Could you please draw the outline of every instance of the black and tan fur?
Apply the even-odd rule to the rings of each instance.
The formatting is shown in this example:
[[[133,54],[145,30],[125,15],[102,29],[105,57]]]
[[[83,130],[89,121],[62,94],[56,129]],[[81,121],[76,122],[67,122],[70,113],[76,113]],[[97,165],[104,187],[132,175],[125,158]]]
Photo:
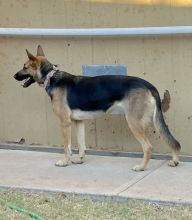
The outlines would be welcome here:
[[[165,123],[161,108],[161,102],[159,94],[156,88],[148,82],[140,78],[129,76],[100,76],[94,77],[76,76],[60,70],[55,70],[55,66],[47,60],[41,47],[39,45],[37,51],[37,57],[26,51],[29,59],[21,70],[14,75],[15,79],[19,81],[24,81],[23,87],[27,87],[36,82],[40,85],[44,85],[46,91],[51,99],[53,110],[60,120],[60,124],[64,140],[64,159],[56,162],[56,166],[68,166],[71,162],[78,163],[82,163],[85,156],[85,133],[83,120],[93,118],[99,117],[106,113],[109,114],[116,110],[117,108],[121,108],[124,112],[128,125],[136,138],[142,146],[144,154],[141,164],[137,165],[133,168],[136,171],[140,171],[145,169],[152,153],[152,146],[146,134],[146,129],[149,125],[154,124],[155,128],[170,146],[173,153],[173,157],[169,164],[171,166],[177,166],[179,162],[178,156],[180,149],[180,143],[173,137]],[[71,159],[71,126],[72,122],[75,122],[77,129],[77,138],[79,150],[79,158],[75,161]]]

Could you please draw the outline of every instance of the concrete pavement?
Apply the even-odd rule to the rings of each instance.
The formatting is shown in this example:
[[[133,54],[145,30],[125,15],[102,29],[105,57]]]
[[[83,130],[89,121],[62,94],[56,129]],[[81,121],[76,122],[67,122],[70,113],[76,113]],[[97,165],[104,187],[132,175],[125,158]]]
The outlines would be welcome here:
[[[133,198],[159,202],[183,203],[192,204],[192,162],[181,162],[178,167],[168,167],[166,160],[151,160],[146,171],[142,172],[135,172],[130,169],[135,165],[140,162],[140,158],[119,157],[99,156],[86,156],[85,164],[77,165],[71,165],[67,167],[57,167],[53,164],[58,160],[62,158],[62,154],[57,153],[53,153],[0,149],[0,187],[11,187],[34,190],[55,191],[61,191],[67,193],[79,194],[85,197],[93,197],[102,198],[108,196],[113,197],[115,200]]]

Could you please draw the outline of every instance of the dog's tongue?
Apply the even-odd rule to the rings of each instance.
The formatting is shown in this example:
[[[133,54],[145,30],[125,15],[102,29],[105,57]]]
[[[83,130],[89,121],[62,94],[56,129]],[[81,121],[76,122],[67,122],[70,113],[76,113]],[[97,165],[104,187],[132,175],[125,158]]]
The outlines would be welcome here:
[[[22,84],[23,88],[25,88],[29,86],[36,81],[31,77],[26,78],[28,79],[23,80],[21,86]]]
[[[29,77],[25,79],[21,82],[21,86],[26,87],[26,85],[28,81],[30,78],[31,77]]]

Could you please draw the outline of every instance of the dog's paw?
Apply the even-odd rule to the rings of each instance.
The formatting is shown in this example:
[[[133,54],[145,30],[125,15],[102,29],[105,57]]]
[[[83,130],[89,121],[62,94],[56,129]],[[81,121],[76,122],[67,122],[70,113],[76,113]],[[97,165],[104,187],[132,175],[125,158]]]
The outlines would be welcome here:
[[[55,165],[56,166],[61,167],[65,167],[69,165],[71,163],[69,161],[65,160],[60,160],[56,162]]]
[[[168,163],[168,164],[170,167],[174,167],[178,166],[179,162],[180,161],[170,160]]]
[[[132,170],[137,171],[144,171],[146,169],[141,165],[137,165],[133,167]]]
[[[72,158],[71,162],[74,164],[80,164],[84,163],[84,158]]]

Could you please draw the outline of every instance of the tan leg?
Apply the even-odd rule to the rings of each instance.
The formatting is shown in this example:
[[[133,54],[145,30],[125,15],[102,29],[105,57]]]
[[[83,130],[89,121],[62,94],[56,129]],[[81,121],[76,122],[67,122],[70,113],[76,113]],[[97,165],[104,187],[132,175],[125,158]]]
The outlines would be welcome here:
[[[57,166],[63,167],[69,165],[71,162],[70,155],[71,157],[71,122],[61,121],[61,128],[64,140],[64,159],[62,160],[57,161],[55,164]]]
[[[70,111],[68,107],[63,104],[63,97],[62,93],[59,92],[61,91],[55,91],[52,101],[53,109],[54,112],[58,117],[60,121],[61,130],[63,135],[64,141],[64,159],[62,160],[57,161],[55,164],[57,166],[66,166],[70,164],[71,162],[70,155],[71,157],[71,126]]]
[[[146,167],[150,158],[151,158],[152,150],[152,146],[149,141],[147,137],[146,138],[145,130],[142,125],[137,121],[132,120],[134,119],[128,119],[127,115],[126,118],[126,119],[130,128],[133,133],[135,137],[140,143],[142,146],[144,154],[143,160],[142,160],[141,164],[137,165],[134,167],[133,168],[134,171],[141,171],[145,170]]]
[[[77,140],[79,151],[79,157],[75,159],[75,157],[72,161],[72,163],[79,164],[83,163],[84,161],[86,147],[85,144],[85,126],[83,121],[75,121],[76,128],[77,132]]]
[[[168,163],[168,165],[172,167],[176,167],[179,163],[179,155],[178,157],[179,153],[180,152],[176,152],[175,150],[173,150],[172,155],[172,161],[171,159]]]

